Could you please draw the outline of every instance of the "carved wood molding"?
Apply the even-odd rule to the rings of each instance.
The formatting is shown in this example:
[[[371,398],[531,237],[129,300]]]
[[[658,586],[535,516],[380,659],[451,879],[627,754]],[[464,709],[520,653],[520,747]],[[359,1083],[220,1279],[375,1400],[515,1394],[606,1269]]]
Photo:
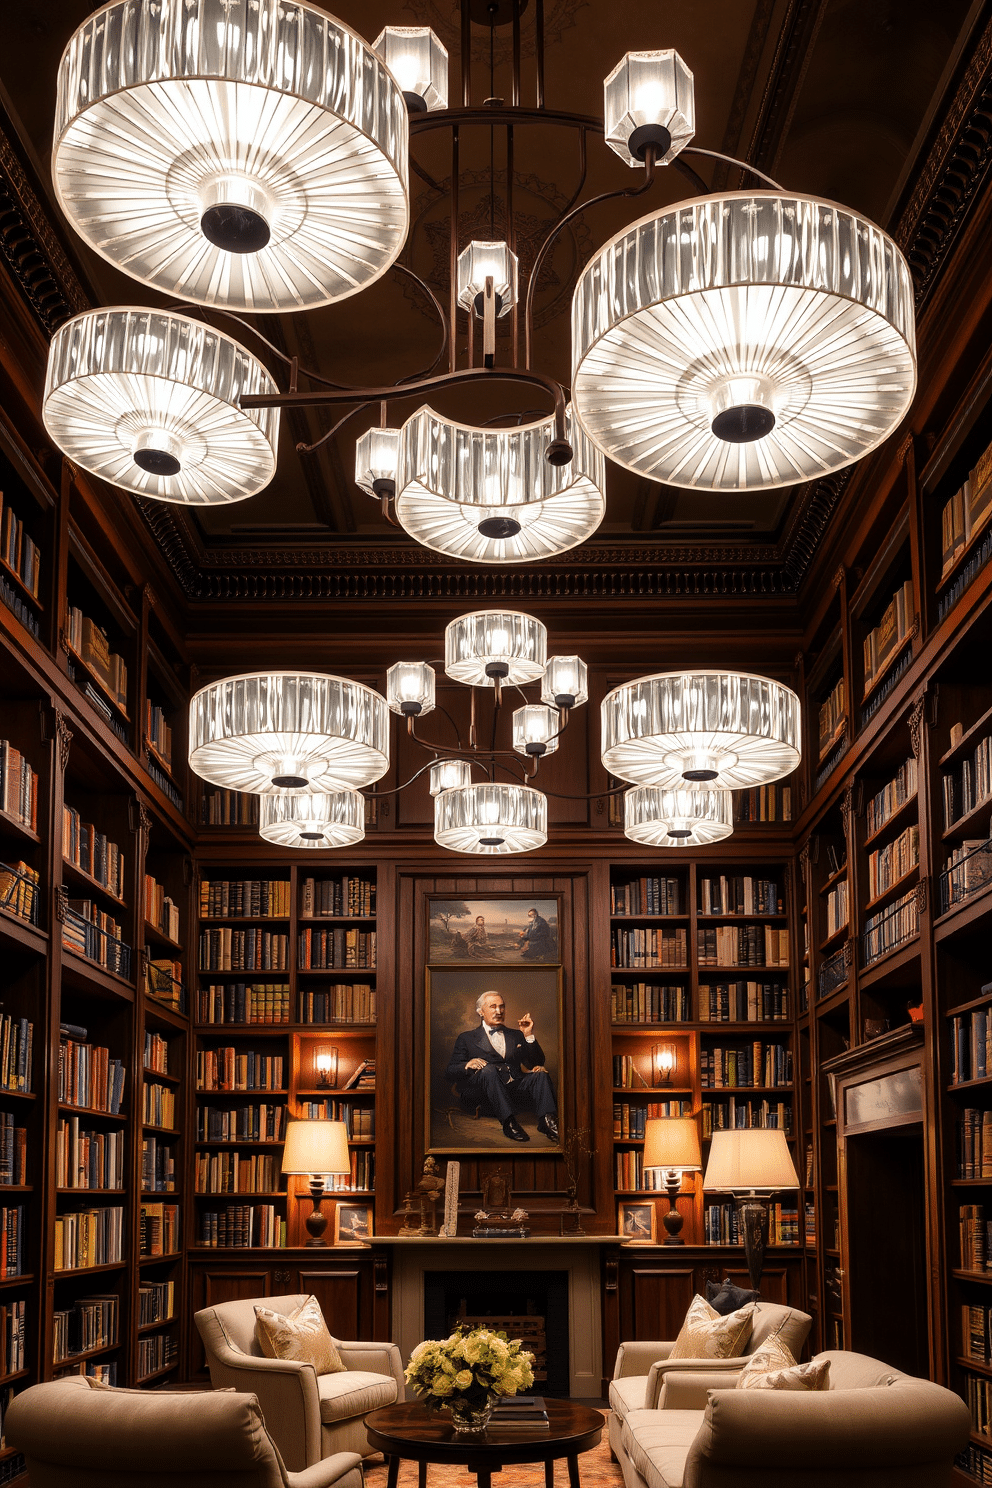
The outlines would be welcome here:
[[[924,689],[914,702],[909,718],[909,727],[912,751],[915,759],[919,761],[921,756],[922,740],[922,730],[926,704],[926,689]]]
[[[915,898],[918,914],[922,917],[928,912],[928,879],[927,875],[922,875],[915,889]]]
[[[56,736],[57,754],[60,768],[64,774],[67,767],[71,742],[73,735],[73,731],[69,726],[64,715],[56,710]]]
[[[46,208],[33,190],[11,138],[0,127],[0,251],[22,293],[47,333],[51,334],[64,320],[88,307],[89,300],[54,230]]]
[[[844,831],[846,838],[850,835],[853,804],[854,786],[851,784],[846,787],[841,796],[839,806]]]

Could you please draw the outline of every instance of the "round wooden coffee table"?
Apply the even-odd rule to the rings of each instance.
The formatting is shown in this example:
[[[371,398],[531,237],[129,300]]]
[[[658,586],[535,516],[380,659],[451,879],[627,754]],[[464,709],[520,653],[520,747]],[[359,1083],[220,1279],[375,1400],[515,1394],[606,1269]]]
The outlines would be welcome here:
[[[552,1488],[554,1460],[566,1458],[570,1488],[579,1488],[578,1456],[600,1444],[605,1423],[603,1413],[571,1402],[545,1398],[550,1425],[501,1427],[491,1424],[483,1433],[469,1434],[454,1431],[447,1413],[431,1414],[421,1402],[398,1403],[372,1412],[364,1419],[370,1445],[383,1453],[388,1463],[388,1488],[396,1488],[400,1459],[413,1460],[419,1464],[419,1488],[425,1488],[427,1464],[463,1465],[476,1476],[479,1488],[491,1488],[491,1476],[508,1465],[544,1462],[546,1488]]]

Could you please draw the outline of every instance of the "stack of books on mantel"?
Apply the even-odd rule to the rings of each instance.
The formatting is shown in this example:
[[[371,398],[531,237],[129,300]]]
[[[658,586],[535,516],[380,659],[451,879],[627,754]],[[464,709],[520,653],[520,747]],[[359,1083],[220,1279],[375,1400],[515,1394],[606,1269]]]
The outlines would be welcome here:
[[[539,1396],[509,1396],[500,1398],[495,1407],[490,1420],[490,1425],[502,1429],[510,1426],[531,1429],[549,1426],[549,1418],[544,1398]]]

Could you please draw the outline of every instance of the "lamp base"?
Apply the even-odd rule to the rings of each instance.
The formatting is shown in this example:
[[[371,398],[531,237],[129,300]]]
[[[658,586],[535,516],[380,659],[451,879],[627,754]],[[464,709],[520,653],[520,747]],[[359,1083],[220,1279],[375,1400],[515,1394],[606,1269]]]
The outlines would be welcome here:
[[[677,1199],[681,1185],[681,1172],[675,1171],[666,1177],[666,1190],[669,1202],[669,1210],[663,1215],[663,1223],[668,1235],[662,1243],[666,1246],[680,1246],[686,1244],[681,1235],[684,1221],[677,1208]]]
[[[305,1219],[305,1226],[310,1237],[305,1244],[309,1248],[327,1248],[327,1243],[323,1237],[328,1223],[327,1216],[322,1213],[321,1206],[325,1191],[323,1180],[311,1180],[309,1187],[313,1208],[311,1214]]]
[[[750,1195],[737,1197],[737,1206],[751,1289],[758,1293],[763,1268],[764,1256],[768,1241],[769,1227],[768,1203],[765,1198]]]

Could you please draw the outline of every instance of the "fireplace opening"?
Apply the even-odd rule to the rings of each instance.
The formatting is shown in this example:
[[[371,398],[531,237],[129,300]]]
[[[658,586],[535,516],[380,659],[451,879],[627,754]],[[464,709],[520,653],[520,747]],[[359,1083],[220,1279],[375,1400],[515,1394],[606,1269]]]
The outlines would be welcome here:
[[[570,1389],[568,1321],[569,1297],[569,1272],[563,1271],[499,1271],[483,1272],[424,1272],[424,1338],[445,1338],[461,1321],[492,1327],[512,1338],[522,1337],[526,1348],[536,1355],[534,1393],[556,1398],[569,1398]]]

